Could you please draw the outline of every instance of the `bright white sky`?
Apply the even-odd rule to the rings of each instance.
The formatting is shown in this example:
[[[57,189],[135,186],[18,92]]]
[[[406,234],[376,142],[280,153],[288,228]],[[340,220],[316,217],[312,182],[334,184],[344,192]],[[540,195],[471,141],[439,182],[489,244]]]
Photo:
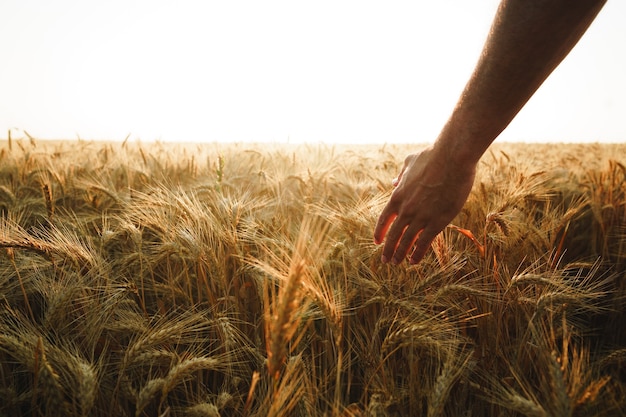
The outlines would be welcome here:
[[[311,3],[297,0],[203,1],[130,0],[95,1],[79,0],[2,0],[0,7],[0,139],[11,128],[13,137],[23,136],[23,130],[38,138],[123,140],[127,135],[146,141],[307,141],[371,143],[396,142],[432,143],[450,113],[477,60],[497,6],[498,0],[369,1],[319,0]],[[626,141],[626,1],[610,0],[582,40],[498,140],[517,141]]]

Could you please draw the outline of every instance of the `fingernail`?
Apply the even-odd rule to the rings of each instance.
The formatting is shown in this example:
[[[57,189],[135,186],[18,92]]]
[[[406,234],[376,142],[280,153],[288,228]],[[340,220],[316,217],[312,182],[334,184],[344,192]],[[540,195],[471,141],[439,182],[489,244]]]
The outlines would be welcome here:
[[[383,255],[381,257],[381,262],[383,263],[387,263],[388,261],[388,260],[387,256]]]
[[[391,261],[393,265],[397,265],[401,263],[401,260],[398,259],[394,257]]]

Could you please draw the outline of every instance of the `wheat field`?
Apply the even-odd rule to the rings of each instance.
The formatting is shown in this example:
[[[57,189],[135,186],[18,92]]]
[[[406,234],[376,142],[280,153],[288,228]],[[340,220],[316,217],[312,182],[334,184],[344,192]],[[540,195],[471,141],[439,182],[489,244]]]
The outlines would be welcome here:
[[[51,142],[8,139],[0,150],[0,416],[585,416],[626,416],[626,145],[551,145],[497,144],[482,159],[472,193],[458,218],[437,237],[423,262],[415,266],[380,264],[381,247],[373,245],[373,227],[390,194],[392,181],[407,154],[420,146],[397,145],[371,146],[99,143],[79,140]]]

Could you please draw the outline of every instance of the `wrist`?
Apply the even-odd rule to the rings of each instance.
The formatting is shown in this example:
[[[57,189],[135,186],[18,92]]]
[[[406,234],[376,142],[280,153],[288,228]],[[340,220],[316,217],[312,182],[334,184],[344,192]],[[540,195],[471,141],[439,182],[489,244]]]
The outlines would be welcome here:
[[[468,137],[457,135],[449,137],[441,135],[433,145],[432,150],[439,160],[449,167],[454,167],[456,172],[461,172],[474,173],[477,165],[484,151],[476,148],[472,146],[472,140]]]

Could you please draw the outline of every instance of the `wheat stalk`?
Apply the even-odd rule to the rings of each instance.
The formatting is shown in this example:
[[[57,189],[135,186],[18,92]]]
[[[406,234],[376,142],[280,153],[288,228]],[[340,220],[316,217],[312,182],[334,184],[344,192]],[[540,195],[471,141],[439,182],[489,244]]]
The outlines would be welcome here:
[[[459,284],[448,284],[439,289],[436,294],[435,299],[443,298],[445,297],[460,296],[465,297],[470,296],[474,296],[479,298],[488,299],[493,298],[493,295],[485,291],[475,288],[471,286]]]
[[[185,409],[186,413],[189,417],[220,417],[219,409],[216,405],[209,403],[200,403]]]
[[[523,273],[525,274],[514,275],[511,279],[510,284],[510,288],[513,287],[525,285],[535,285],[550,286],[554,286],[558,287],[559,285],[550,278],[546,278],[545,276],[537,274],[529,273]]]
[[[626,348],[625,348],[615,350],[601,360],[600,365],[603,367],[610,366],[610,365],[622,362],[626,362]]]
[[[269,417],[281,417],[287,415],[295,415],[295,409],[301,402],[304,396],[306,372],[303,368],[302,358],[299,356],[293,356],[287,363],[279,384],[270,399],[271,403],[266,415]]]
[[[434,417],[443,415],[445,405],[454,384],[465,371],[470,363],[472,352],[466,352],[464,357],[459,357],[459,352],[450,352],[447,357],[437,378],[433,387],[430,391],[428,401],[428,406],[427,417]]]
[[[265,303],[266,345],[268,360],[268,371],[273,378],[278,379],[280,372],[286,361],[290,343],[296,332],[301,321],[300,312],[303,307],[303,281],[312,282],[310,277],[312,265],[319,263],[327,245],[324,241],[328,228],[326,224],[312,217],[304,217],[288,267],[278,255],[268,251],[268,255],[276,267],[260,261],[253,261],[252,264],[276,279],[281,283],[277,296],[270,298],[268,284],[265,287]],[[313,290],[313,286],[308,287]]]
[[[89,415],[94,405],[97,395],[99,386],[98,385],[98,380],[97,373],[92,364],[79,360],[77,363],[75,368],[78,379],[77,396],[80,407],[81,416],[85,417]]]
[[[536,303],[536,316],[539,317],[543,314],[548,307],[557,307],[562,308],[568,305],[580,305],[580,297],[575,294],[570,294],[562,292],[550,292],[540,296]]]
[[[577,408],[587,404],[595,402],[600,392],[608,383],[612,378],[609,376],[605,376],[588,384],[584,390],[576,400],[574,405]]]
[[[301,290],[300,286],[305,267],[304,261],[300,261],[292,266],[286,280],[285,284],[279,292],[275,312],[269,320],[269,342],[267,347],[268,355],[268,368],[270,375],[277,379],[284,364],[286,362],[289,344],[298,327],[300,321],[296,314],[301,304]]]
[[[176,359],[176,353],[174,352],[163,349],[151,349],[134,355],[131,363],[134,365],[141,366],[158,364],[162,363],[167,365]]]
[[[35,377],[36,381],[37,393],[41,394],[47,412],[51,412],[55,413],[65,409],[64,395],[59,380],[59,375],[56,373],[47,359],[43,342],[43,338],[39,337],[35,350],[35,362],[38,366]],[[33,399],[37,398],[34,395]]]
[[[192,336],[196,333],[198,333],[207,328],[207,325],[201,317],[192,313],[189,313],[175,318],[164,319],[159,322],[153,327],[146,330],[144,334],[140,335],[126,350],[122,364],[122,369],[135,362],[137,358],[144,359],[140,355],[152,348],[161,344],[165,344],[170,341],[183,342],[185,334]]]
[[[142,388],[137,395],[136,400],[136,405],[135,416],[138,417],[142,415],[146,407],[150,404],[153,399],[157,394],[162,392],[162,390],[165,385],[165,380],[162,378],[154,378],[156,379],[149,380]]]
[[[555,352],[552,352],[548,364],[550,379],[550,384],[553,403],[557,415],[565,417],[571,416],[573,411],[572,401],[569,395],[566,379],[562,365],[558,359]]]
[[[42,186],[42,191],[46,205],[47,212],[49,221],[50,220],[52,220],[55,208],[54,207],[54,203],[52,198],[52,194],[50,185],[46,183],[45,182]]]
[[[162,395],[164,397],[179,383],[195,372],[201,370],[218,370],[224,368],[225,360],[211,357],[196,357],[194,358],[186,359],[171,368],[164,380],[162,388]]]
[[[535,401],[526,398],[516,393],[508,393],[506,401],[503,405],[508,409],[516,411],[522,415],[528,417],[549,417],[549,415],[543,407]]]

